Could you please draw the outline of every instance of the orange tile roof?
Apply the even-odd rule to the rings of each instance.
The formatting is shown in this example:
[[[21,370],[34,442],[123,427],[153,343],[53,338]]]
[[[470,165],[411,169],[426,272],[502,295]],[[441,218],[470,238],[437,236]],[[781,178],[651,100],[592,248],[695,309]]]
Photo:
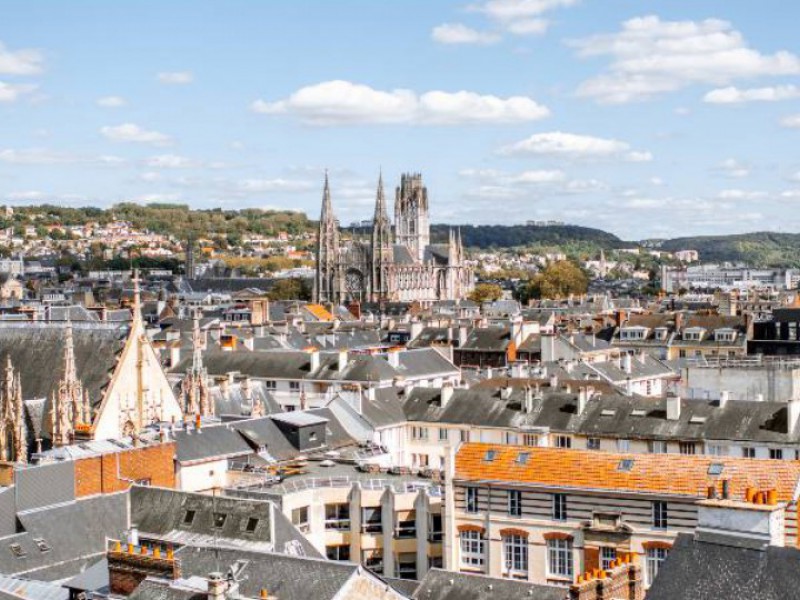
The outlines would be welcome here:
[[[308,304],[304,307],[315,317],[321,321],[333,321],[333,315],[326,309],[322,305],[316,304]]]
[[[716,485],[719,493],[722,480],[729,479],[732,499],[743,499],[747,487],[753,487],[760,491],[776,488],[778,501],[785,502],[793,500],[800,476],[800,461],[750,459],[700,455],[692,456],[676,454],[620,454],[608,452],[498,445],[482,443],[464,443],[456,454],[455,479],[465,481],[507,482],[537,486],[690,496],[705,498],[709,485]],[[709,475],[710,464],[722,464],[723,468],[720,475]],[[634,461],[629,471],[620,470],[620,463],[624,458]],[[529,454],[526,464],[520,464],[517,459],[522,452]],[[489,449],[496,451],[493,461],[484,460]]]

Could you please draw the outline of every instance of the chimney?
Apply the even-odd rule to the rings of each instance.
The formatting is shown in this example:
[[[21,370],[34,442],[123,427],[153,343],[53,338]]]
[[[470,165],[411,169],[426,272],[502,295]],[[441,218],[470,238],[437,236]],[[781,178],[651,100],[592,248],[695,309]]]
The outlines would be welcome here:
[[[468,331],[467,327],[462,325],[458,329],[458,346],[461,347],[466,343],[467,339]]]
[[[586,387],[580,387],[578,391],[578,395],[577,414],[582,415],[586,408],[588,400],[588,395]]]
[[[627,374],[631,374],[632,370],[632,358],[631,354],[627,353],[622,357],[622,368]]]
[[[668,394],[666,398],[666,412],[667,420],[677,421],[680,417],[681,409],[681,397],[674,394]]]
[[[394,369],[400,368],[399,351],[395,350],[394,351],[390,350],[387,354],[387,359],[390,366]]]
[[[180,344],[173,344],[170,348],[170,366],[175,367],[179,364],[180,360]]]
[[[531,386],[526,386],[525,389],[524,394],[523,409],[526,414],[532,414],[533,410],[534,392]]]
[[[798,420],[800,417],[800,399],[790,398],[787,404],[787,433],[792,434],[797,430]]]
[[[410,325],[410,339],[413,340],[419,336],[423,329],[423,323],[419,321],[413,321]]]
[[[221,572],[213,572],[208,575],[207,595],[208,600],[224,600],[226,596],[226,592],[228,587],[227,583]]]
[[[454,388],[452,384],[446,384],[442,386],[440,394],[440,405],[442,409],[446,408],[452,398],[454,392]]]
[[[501,399],[508,400],[510,397],[512,393],[512,388],[510,385],[506,384],[505,386],[500,389],[500,395]]]
[[[725,480],[723,484],[722,498],[702,500],[698,502],[698,520],[695,536],[698,541],[712,540],[716,543],[727,543],[738,547],[763,550],[768,546],[784,546],[786,538],[785,523],[786,503],[770,502],[770,492],[775,496],[774,491],[755,492],[748,490],[753,499],[734,500],[730,498],[730,489],[726,499]]]
[[[338,351],[337,370],[339,373],[343,372],[346,367],[348,363],[348,351],[345,349],[341,349]]]
[[[376,389],[374,386],[370,386],[365,389],[367,390],[366,391],[367,397],[369,401],[375,401],[376,399]]]
[[[154,577],[170,581],[175,581],[181,577],[180,562],[174,556],[172,549],[168,549],[165,555],[160,552],[160,548],[149,549],[146,545],[138,546],[128,542],[124,547],[120,540],[112,540],[107,555],[109,575],[109,591],[116,596],[128,596],[132,594],[143,580],[149,577]]]
[[[320,365],[320,354],[318,349],[314,348],[308,351],[310,363],[310,372],[315,372],[319,369]]]
[[[719,406],[720,408],[724,408],[727,404],[729,400],[730,394],[731,393],[727,390],[721,390],[720,393],[719,402]]]
[[[541,336],[541,358],[542,362],[551,362],[556,360],[555,343],[555,334],[551,333],[543,333]]]
[[[554,390],[558,388],[558,377],[556,374],[552,374],[549,378],[549,384],[550,388]]]

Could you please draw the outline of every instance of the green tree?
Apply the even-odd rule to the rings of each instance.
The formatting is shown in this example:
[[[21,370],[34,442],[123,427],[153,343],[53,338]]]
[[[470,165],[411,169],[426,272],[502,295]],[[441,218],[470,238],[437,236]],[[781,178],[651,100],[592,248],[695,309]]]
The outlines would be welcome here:
[[[469,299],[480,304],[497,300],[501,298],[503,293],[502,289],[498,284],[485,283],[481,283],[476,285],[474,289],[469,296]]]
[[[269,298],[274,301],[279,300],[310,300],[310,291],[306,282],[297,278],[278,279],[268,294]]]
[[[542,271],[532,278],[527,287],[525,294],[527,298],[546,299],[559,299],[574,295],[581,295],[587,293],[589,280],[585,273],[573,262],[562,260],[550,264]]]

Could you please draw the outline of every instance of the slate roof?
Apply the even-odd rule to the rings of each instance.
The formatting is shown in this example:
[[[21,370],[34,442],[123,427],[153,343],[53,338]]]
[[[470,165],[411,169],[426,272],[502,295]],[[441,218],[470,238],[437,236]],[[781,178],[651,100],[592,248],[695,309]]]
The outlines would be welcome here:
[[[511,333],[509,327],[498,327],[479,328],[474,328],[469,332],[465,342],[459,349],[471,351],[505,352],[511,342]]]
[[[187,463],[212,459],[241,457],[252,453],[252,449],[237,431],[228,425],[216,425],[204,427],[199,431],[194,429],[184,430],[176,430],[173,434],[176,445],[176,460],[180,463]]]
[[[627,454],[540,447],[498,445],[481,443],[464,443],[456,454],[454,480],[498,482],[510,482],[563,489],[600,490],[616,493],[644,493],[695,498],[705,498],[710,485],[718,486],[721,479],[726,479],[730,482],[732,497],[742,499],[747,486],[762,490],[776,489],[778,502],[790,502],[796,500],[800,473],[800,462],[737,458],[703,455],[657,454]],[[722,465],[720,475],[709,474],[709,466]],[[620,468],[622,460],[631,460],[630,468]],[[492,460],[487,459],[488,450],[495,452]],[[528,455],[523,463],[520,459],[520,453]]]
[[[723,599],[774,600],[800,599],[800,552],[797,548],[769,546],[764,550],[759,550],[701,541],[688,534],[679,534],[665,562],[660,566],[658,575],[647,593],[647,600],[714,600]]]
[[[505,600],[564,600],[569,597],[567,590],[563,587],[544,585],[474,574],[462,573],[433,568],[424,577],[411,597],[415,600],[495,600],[501,598]]]

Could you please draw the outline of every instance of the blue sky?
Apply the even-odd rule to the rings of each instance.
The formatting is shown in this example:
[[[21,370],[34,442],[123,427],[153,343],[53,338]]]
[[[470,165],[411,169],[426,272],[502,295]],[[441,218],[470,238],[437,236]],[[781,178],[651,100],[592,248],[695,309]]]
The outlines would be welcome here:
[[[600,227],[628,239],[763,230],[800,232],[800,49],[796,34],[800,3],[772,0],[625,1],[621,0],[309,1],[4,1],[0,25],[0,201],[13,204],[38,203],[108,206],[119,201],[187,203],[197,207],[264,207],[303,210],[317,217],[324,169],[330,169],[334,208],[343,224],[370,216],[379,168],[390,187],[404,170],[422,171],[428,186],[434,223],[519,223],[529,219],[552,219]]]

